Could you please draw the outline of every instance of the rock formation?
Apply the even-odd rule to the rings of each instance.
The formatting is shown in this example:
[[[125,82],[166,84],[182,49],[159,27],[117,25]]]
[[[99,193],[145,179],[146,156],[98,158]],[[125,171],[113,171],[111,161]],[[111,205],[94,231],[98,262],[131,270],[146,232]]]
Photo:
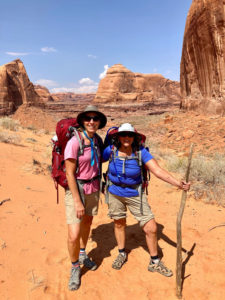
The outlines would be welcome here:
[[[22,104],[32,105],[39,106],[44,106],[43,102],[39,95],[36,93],[33,85],[30,81],[27,74],[23,64],[21,60],[18,59],[11,62],[0,67],[0,115],[9,114],[13,112]]]
[[[51,94],[52,97],[54,101],[62,101],[66,102],[73,101],[81,102],[86,101],[92,102],[95,96],[95,94],[91,93],[89,94],[85,93],[81,94],[77,94],[69,92],[67,93],[55,93]]]
[[[180,78],[182,101],[182,107],[186,109],[191,109],[198,110],[201,112],[219,114],[223,115],[225,112],[225,12],[225,0],[193,0],[187,17],[183,43]]]
[[[45,102],[50,101],[54,101],[54,100],[51,95],[49,91],[46,87],[39,85],[34,85],[35,92],[37,93],[42,100],[43,101]]]
[[[164,99],[167,101],[180,101],[180,87],[179,82],[169,80],[165,78],[159,74],[148,74],[134,73],[129,70],[120,64],[116,64],[109,68],[105,77],[100,81],[94,102],[99,102],[103,103],[123,101],[131,102],[142,101],[150,102],[156,100],[160,99]]]

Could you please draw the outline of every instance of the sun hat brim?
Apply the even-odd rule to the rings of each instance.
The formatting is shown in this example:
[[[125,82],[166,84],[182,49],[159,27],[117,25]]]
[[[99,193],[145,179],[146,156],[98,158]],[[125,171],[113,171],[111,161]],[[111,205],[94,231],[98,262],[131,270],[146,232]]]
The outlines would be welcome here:
[[[103,113],[99,111],[97,107],[92,105],[90,105],[86,107],[84,111],[78,114],[77,118],[77,122],[82,128],[83,126],[83,119],[86,114],[90,112],[94,112],[95,113],[99,116],[100,122],[99,129],[104,128],[107,123],[107,118]]]
[[[124,133],[125,132],[129,133],[133,133],[135,137],[136,136],[139,140],[140,139],[142,138],[142,134],[138,133],[135,129],[135,131],[130,131],[125,130],[118,132],[114,133],[115,136],[119,137],[120,135],[120,133]]]

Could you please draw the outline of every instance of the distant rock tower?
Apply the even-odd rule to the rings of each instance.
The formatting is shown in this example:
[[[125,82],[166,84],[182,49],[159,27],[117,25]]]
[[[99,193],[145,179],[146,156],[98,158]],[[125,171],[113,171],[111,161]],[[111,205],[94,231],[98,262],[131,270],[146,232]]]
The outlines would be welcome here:
[[[39,106],[44,106],[43,102],[39,95],[36,93],[33,85],[30,81],[27,74],[23,64],[21,60],[18,59],[11,62],[0,67],[0,115],[4,115],[12,113],[22,104],[32,105]]]
[[[187,17],[185,31],[184,35],[180,74],[181,93],[182,99],[181,106],[185,109],[197,110],[203,113],[208,113],[224,115],[225,113],[225,12],[225,1],[219,0],[193,0]]]

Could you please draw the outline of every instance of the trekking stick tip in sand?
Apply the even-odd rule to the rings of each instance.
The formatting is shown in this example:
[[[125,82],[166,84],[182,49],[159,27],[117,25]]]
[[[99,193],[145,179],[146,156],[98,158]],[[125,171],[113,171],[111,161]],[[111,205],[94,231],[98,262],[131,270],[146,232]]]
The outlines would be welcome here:
[[[187,193],[188,192],[183,190],[181,199],[180,208],[177,217],[177,254],[176,273],[176,294],[179,299],[183,298],[182,297],[182,245],[181,226],[181,222],[185,206],[187,194]],[[190,169],[193,151],[194,145],[192,142],[190,149],[188,160],[187,171],[186,169],[185,179],[187,183],[189,179]]]

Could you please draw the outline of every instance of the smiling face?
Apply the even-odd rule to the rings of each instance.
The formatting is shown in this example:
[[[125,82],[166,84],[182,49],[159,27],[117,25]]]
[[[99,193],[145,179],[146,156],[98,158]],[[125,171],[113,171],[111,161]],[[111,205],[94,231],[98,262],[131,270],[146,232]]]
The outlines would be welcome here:
[[[132,132],[120,132],[118,135],[119,141],[121,144],[121,148],[131,148],[133,141],[134,143],[134,138],[135,134]]]
[[[99,116],[95,113],[93,112],[92,112],[85,114],[85,116],[83,118],[83,125],[85,129],[89,136],[93,136],[93,135],[97,130],[99,128],[100,122]]]

